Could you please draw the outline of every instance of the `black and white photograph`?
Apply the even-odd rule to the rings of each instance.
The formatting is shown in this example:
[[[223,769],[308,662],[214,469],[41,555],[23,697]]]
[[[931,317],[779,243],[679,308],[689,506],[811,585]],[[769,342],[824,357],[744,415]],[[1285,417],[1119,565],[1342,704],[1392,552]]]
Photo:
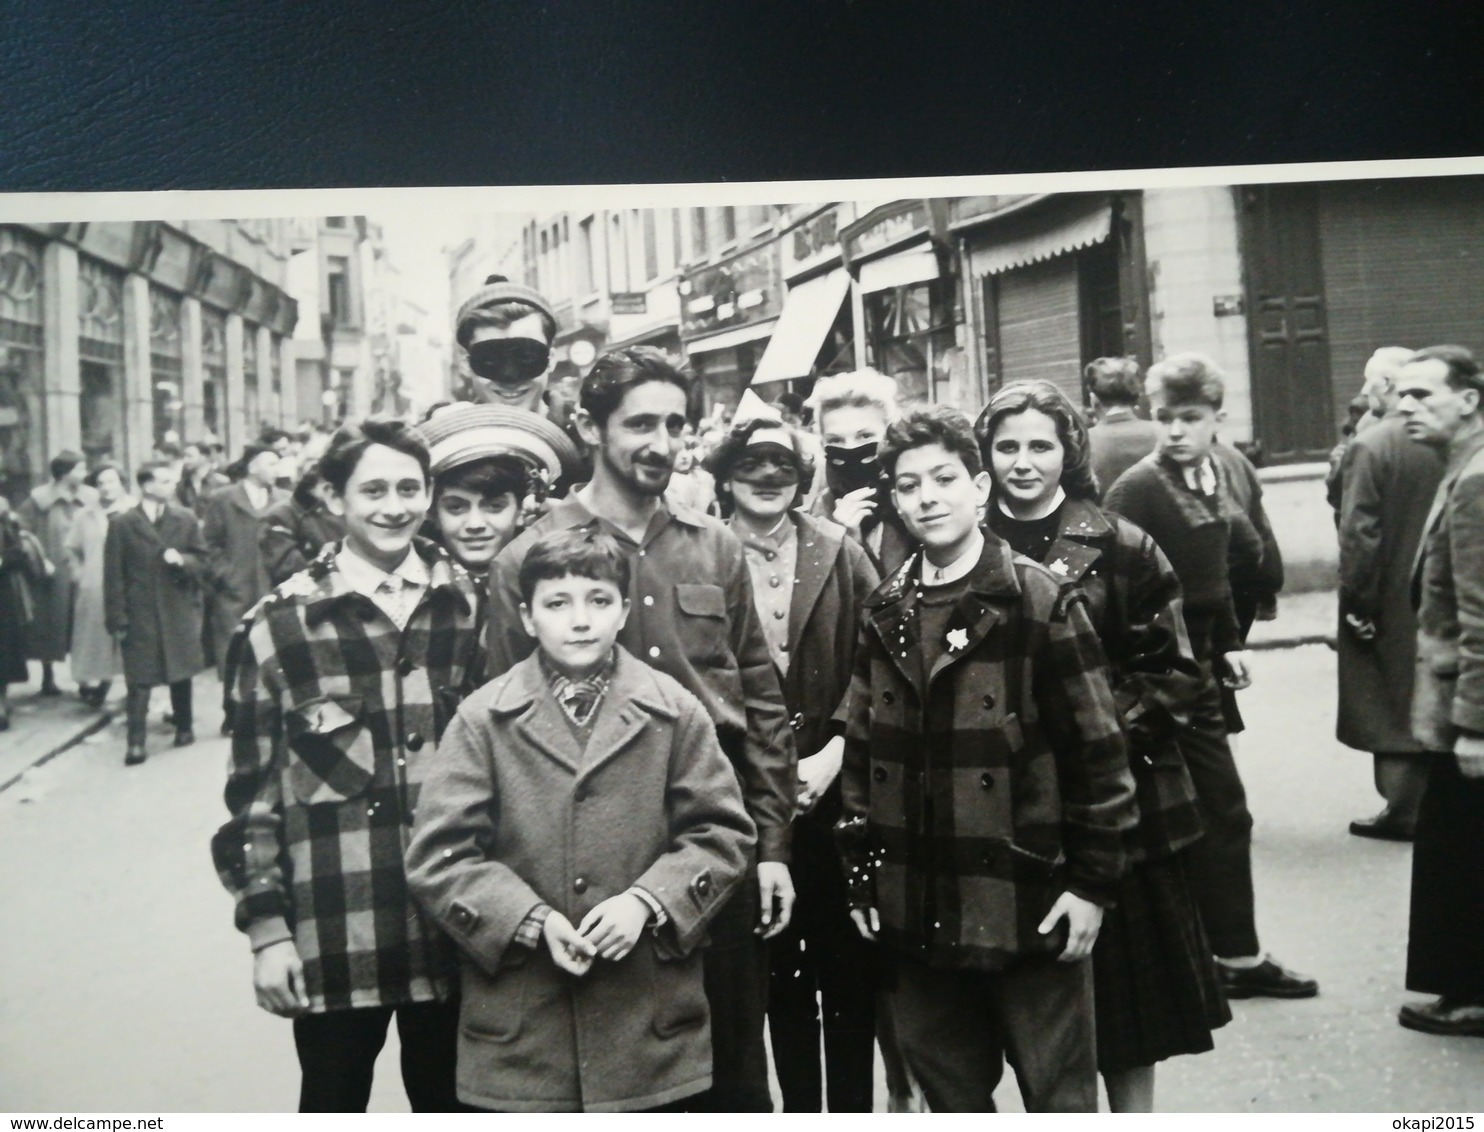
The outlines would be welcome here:
[[[0,909],[0,1107],[14,1112],[1004,1112],[1477,1113],[1484,1104],[1484,160],[1459,159],[801,182],[0,196]]]

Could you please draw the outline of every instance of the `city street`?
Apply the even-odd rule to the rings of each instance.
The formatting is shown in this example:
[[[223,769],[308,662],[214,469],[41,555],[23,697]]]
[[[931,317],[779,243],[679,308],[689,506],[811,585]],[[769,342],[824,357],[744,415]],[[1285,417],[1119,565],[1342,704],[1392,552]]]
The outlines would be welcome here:
[[[175,751],[163,726],[151,735],[151,757],[143,767],[124,769],[122,723],[117,721],[0,792],[0,903],[7,925],[0,948],[0,1108],[24,1111],[282,1111],[297,1104],[297,1070],[288,1023],[259,1011],[253,1000],[247,942],[231,925],[231,904],[212,871],[207,840],[226,815],[220,799],[228,741],[215,736],[217,684],[208,676],[197,681],[201,742]],[[1368,757],[1338,746],[1333,737],[1335,654],[1322,644],[1255,654],[1255,687],[1242,698],[1248,725],[1238,752],[1256,820],[1256,869],[1259,924],[1264,943],[1282,962],[1321,981],[1321,997],[1308,1002],[1241,1001],[1212,1054],[1169,1062],[1159,1069],[1158,1103],[1161,1110],[1458,1112],[1484,1110],[1484,1039],[1438,1039],[1401,1029],[1394,1020],[1403,992],[1409,846],[1358,840],[1345,832],[1348,820],[1376,810]],[[381,1062],[372,1108],[405,1112],[391,1036]],[[1001,1094],[1008,1110],[1019,1106],[1009,1077]]]

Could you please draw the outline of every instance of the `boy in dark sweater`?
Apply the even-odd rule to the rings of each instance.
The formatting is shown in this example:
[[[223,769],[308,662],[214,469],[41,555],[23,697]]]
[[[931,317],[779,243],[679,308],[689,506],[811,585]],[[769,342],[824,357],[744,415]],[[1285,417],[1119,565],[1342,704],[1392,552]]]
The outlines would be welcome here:
[[[1318,994],[1317,981],[1291,973],[1261,951],[1256,930],[1251,868],[1251,815],[1227,737],[1219,681],[1236,690],[1250,685],[1250,671],[1233,602],[1230,575],[1255,573],[1261,563],[1262,540],[1234,496],[1222,464],[1211,457],[1219,423],[1223,418],[1224,377],[1211,361],[1198,354],[1180,354],[1149,368],[1145,390],[1162,434],[1159,448],[1124,472],[1105,494],[1104,507],[1132,521],[1152,536],[1171,562],[1184,592],[1184,610],[1192,644],[1206,682],[1179,741],[1197,792],[1207,833],[1189,850],[1192,885],[1228,997],[1306,998]]]

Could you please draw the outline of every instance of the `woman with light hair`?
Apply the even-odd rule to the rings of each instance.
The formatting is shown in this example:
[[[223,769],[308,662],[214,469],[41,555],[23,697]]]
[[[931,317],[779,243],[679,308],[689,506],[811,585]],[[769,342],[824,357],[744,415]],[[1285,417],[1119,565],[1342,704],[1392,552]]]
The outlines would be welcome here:
[[[906,559],[914,543],[892,509],[877,457],[877,448],[889,425],[900,415],[897,382],[873,370],[865,369],[818,379],[811,398],[816,428],[823,443],[826,487],[817,494],[810,513],[835,520],[863,545],[879,573],[886,577]]]

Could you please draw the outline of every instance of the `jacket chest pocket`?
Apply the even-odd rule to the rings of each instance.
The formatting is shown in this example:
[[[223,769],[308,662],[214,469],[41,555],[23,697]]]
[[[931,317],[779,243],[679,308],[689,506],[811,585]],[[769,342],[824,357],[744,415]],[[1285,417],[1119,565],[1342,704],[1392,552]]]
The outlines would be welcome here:
[[[375,762],[374,740],[365,717],[362,698],[354,696],[328,696],[310,700],[296,706],[286,714],[286,728],[290,788],[295,799],[306,805],[341,802],[364,794],[374,778]]]
[[[696,666],[725,667],[728,655],[727,608],[723,589],[718,585],[695,583],[676,583],[675,596],[678,609],[677,632],[687,655]]]

